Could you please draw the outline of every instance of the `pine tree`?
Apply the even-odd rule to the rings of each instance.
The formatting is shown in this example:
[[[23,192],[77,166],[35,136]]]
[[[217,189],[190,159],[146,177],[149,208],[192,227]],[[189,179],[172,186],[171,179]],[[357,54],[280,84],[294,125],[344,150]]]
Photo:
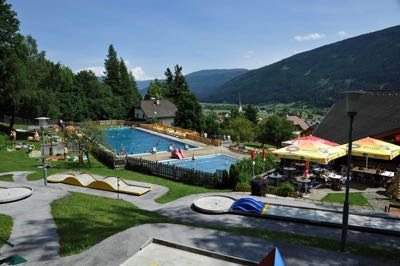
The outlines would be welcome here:
[[[104,71],[105,77],[105,83],[111,87],[113,91],[114,92],[118,92],[120,83],[120,63],[117,57],[117,54],[112,44],[109,45],[107,59],[105,59],[105,73]]]
[[[189,90],[186,80],[182,72],[182,67],[178,65],[176,65],[174,69],[174,75],[168,67],[165,73],[166,77],[166,95],[172,102],[177,103],[177,100],[180,99],[181,94],[185,92],[188,92]]]
[[[152,98],[160,99],[164,99],[165,97],[166,92],[165,85],[163,82],[157,79],[154,79],[156,80],[150,82],[147,93],[146,92],[145,99],[148,100]]]

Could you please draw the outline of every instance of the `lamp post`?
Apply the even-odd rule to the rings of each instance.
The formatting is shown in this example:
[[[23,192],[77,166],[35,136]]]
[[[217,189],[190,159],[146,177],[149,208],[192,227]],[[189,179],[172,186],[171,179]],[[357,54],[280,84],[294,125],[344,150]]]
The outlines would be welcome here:
[[[44,129],[48,126],[48,122],[49,118],[45,117],[39,117],[35,119],[38,120],[42,135],[42,156],[42,164],[44,175],[44,185],[47,185],[47,170],[45,162],[45,144],[44,133]]]
[[[350,119],[349,128],[348,152],[347,159],[346,180],[345,201],[344,199],[342,222],[341,248],[341,251],[344,252],[345,250],[347,235],[348,227],[349,205],[349,185],[351,165],[352,151],[352,133],[353,129],[352,129],[354,117],[356,116],[358,109],[359,104],[359,100],[363,92],[361,91],[349,91],[345,92],[346,96],[346,111]]]

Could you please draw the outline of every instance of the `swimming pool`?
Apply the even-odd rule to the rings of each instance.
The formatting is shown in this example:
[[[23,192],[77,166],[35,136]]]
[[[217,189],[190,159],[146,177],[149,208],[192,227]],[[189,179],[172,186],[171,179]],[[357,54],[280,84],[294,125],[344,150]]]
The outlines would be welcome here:
[[[169,145],[173,144],[174,148],[184,148],[185,144],[181,142],[154,134],[149,133],[139,129],[133,128],[110,128],[106,130],[106,143],[113,148],[117,152],[121,151],[121,148],[125,150],[129,154],[137,154],[150,153],[153,147],[157,147],[157,152],[164,151],[168,151]],[[187,145],[191,148],[197,148],[192,145]]]
[[[231,165],[239,160],[235,158],[230,156],[220,154],[215,155],[199,156],[194,160],[190,157],[183,160],[171,160],[161,161],[161,163],[172,164],[182,167],[192,169],[198,170],[211,173],[215,173],[218,170],[229,170]]]

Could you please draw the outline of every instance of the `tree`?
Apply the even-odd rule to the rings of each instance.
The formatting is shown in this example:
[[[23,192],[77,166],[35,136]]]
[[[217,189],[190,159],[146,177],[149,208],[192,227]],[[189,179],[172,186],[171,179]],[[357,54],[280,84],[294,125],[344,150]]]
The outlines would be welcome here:
[[[248,104],[245,108],[244,110],[244,114],[246,118],[247,119],[253,123],[253,124],[257,124],[258,122],[258,111],[256,107],[252,104]]]
[[[120,62],[119,73],[120,79],[120,83],[118,86],[118,90],[116,90],[114,94],[118,95],[116,96],[121,96],[124,100],[124,105],[126,112],[127,115],[132,108],[132,107],[136,102],[140,101],[141,97],[138,91],[136,82],[131,72],[129,74],[123,59],[121,57]]]
[[[91,162],[89,156],[93,151],[100,143],[104,142],[104,131],[98,127],[95,123],[91,122],[86,122],[81,125],[80,130],[77,130],[71,134],[67,135],[67,142],[73,143],[78,145],[80,151],[81,151],[86,155],[89,166],[91,167]]]
[[[173,102],[176,103],[179,101],[180,97],[183,93],[188,92],[189,90],[186,80],[182,72],[183,68],[181,66],[177,65],[174,68],[174,75],[168,67],[165,73],[166,77],[166,97]]]
[[[217,120],[217,116],[215,112],[211,112],[205,117],[204,126],[204,132],[208,133],[209,137],[213,136],[215,137],[219,135],[221,131],[220,123]]]
[[[260,125],[260,133],[258,137],[259,141],[263,143],[268,143],[280,147],[280,143],[285,140],[293,138],[293,131],[295,130],[293,124],[288,120],[284,117],[280,117],[276,115],[271,115],[273,116],[269,117],[265,125]]]
[[[11,130],[13,127],[15,117],[21,104],[21,100],[22,92],[26,89],[27,83],[25,64],[27,57],[27,52],[26,48],[23,44],[23,36],[19,32],[19,21],[16,16],[16,13],[11,9],[11,5],[6,3],[5,0],[0,0],[0,104],[4,112],[11,115],[10,126],[9,126]]]
[[[108,54],[104,64],[105,66],[105,83],[111,87],[114,93],[119,91],[120,79],[120,63],[118,59],[117,54],[112,44],[110,44],[108,50]]]
[[[186,91],[181,93],[180,97],[177,103],[177,110],[174,123],[176,126],[201,132],[202,130],[202,108],[195,94],[189,91]]]
[[[230,118],[227,122],[225,126],[225,130],[224,130],[226,135],[230,135],[234,141],[250,141],[254,139],[255,134],[254,129],[254,125],[242,115],[238,115],[238,116],[234,118]]]
[[[165,97],[166,92],[165,85],[163,82],[157,79],[154,79],[156,80],[150,82],[147,93],[146,94],[144,98],[146,99],[144,100],[148,100],[152,98],[159,99],[164,99]]]

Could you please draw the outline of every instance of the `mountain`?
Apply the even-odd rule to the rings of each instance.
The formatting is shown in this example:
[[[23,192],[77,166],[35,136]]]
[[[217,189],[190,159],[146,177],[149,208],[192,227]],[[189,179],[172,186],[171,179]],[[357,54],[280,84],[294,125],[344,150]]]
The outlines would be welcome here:
[[[139,92],[143,97],[147,92],[148,87],[150,83],[153,80],[142,80],[140,81],[136,81]]]
[[[270,65],[254,70],[249,71],[229,81],[218,88],[205,99],[208,102],[225,102],[232,103],[236,102],[239,92],[243,103],[261,103],[302,101],[321,106],[327,106],[333,103],[343,91],[352,90],[378,91],[383,90],[400,90],[400,26],[393,27],[351,38],[295,55]]]
[[[190,89],[197,95],[200,101],[204,100],[205,98],[217,88],[232,79],[245,73],[250,70],[244,69],[211,69],[209,70],[203,70],[195,72],[185,75],[187,81]]]
[[[198,71],[185,75],[186,80],[188,83],[189,87],[198,97],[201,100],[205,99],[213,90],[217,88],[223,84],[236,77],[247,72],[247,69],[212,69],[208,70],[202,70]],[[138,88],[143,97],[147,93],[147,89],[151,80],[146,80],[142,81],[137,81]]]

